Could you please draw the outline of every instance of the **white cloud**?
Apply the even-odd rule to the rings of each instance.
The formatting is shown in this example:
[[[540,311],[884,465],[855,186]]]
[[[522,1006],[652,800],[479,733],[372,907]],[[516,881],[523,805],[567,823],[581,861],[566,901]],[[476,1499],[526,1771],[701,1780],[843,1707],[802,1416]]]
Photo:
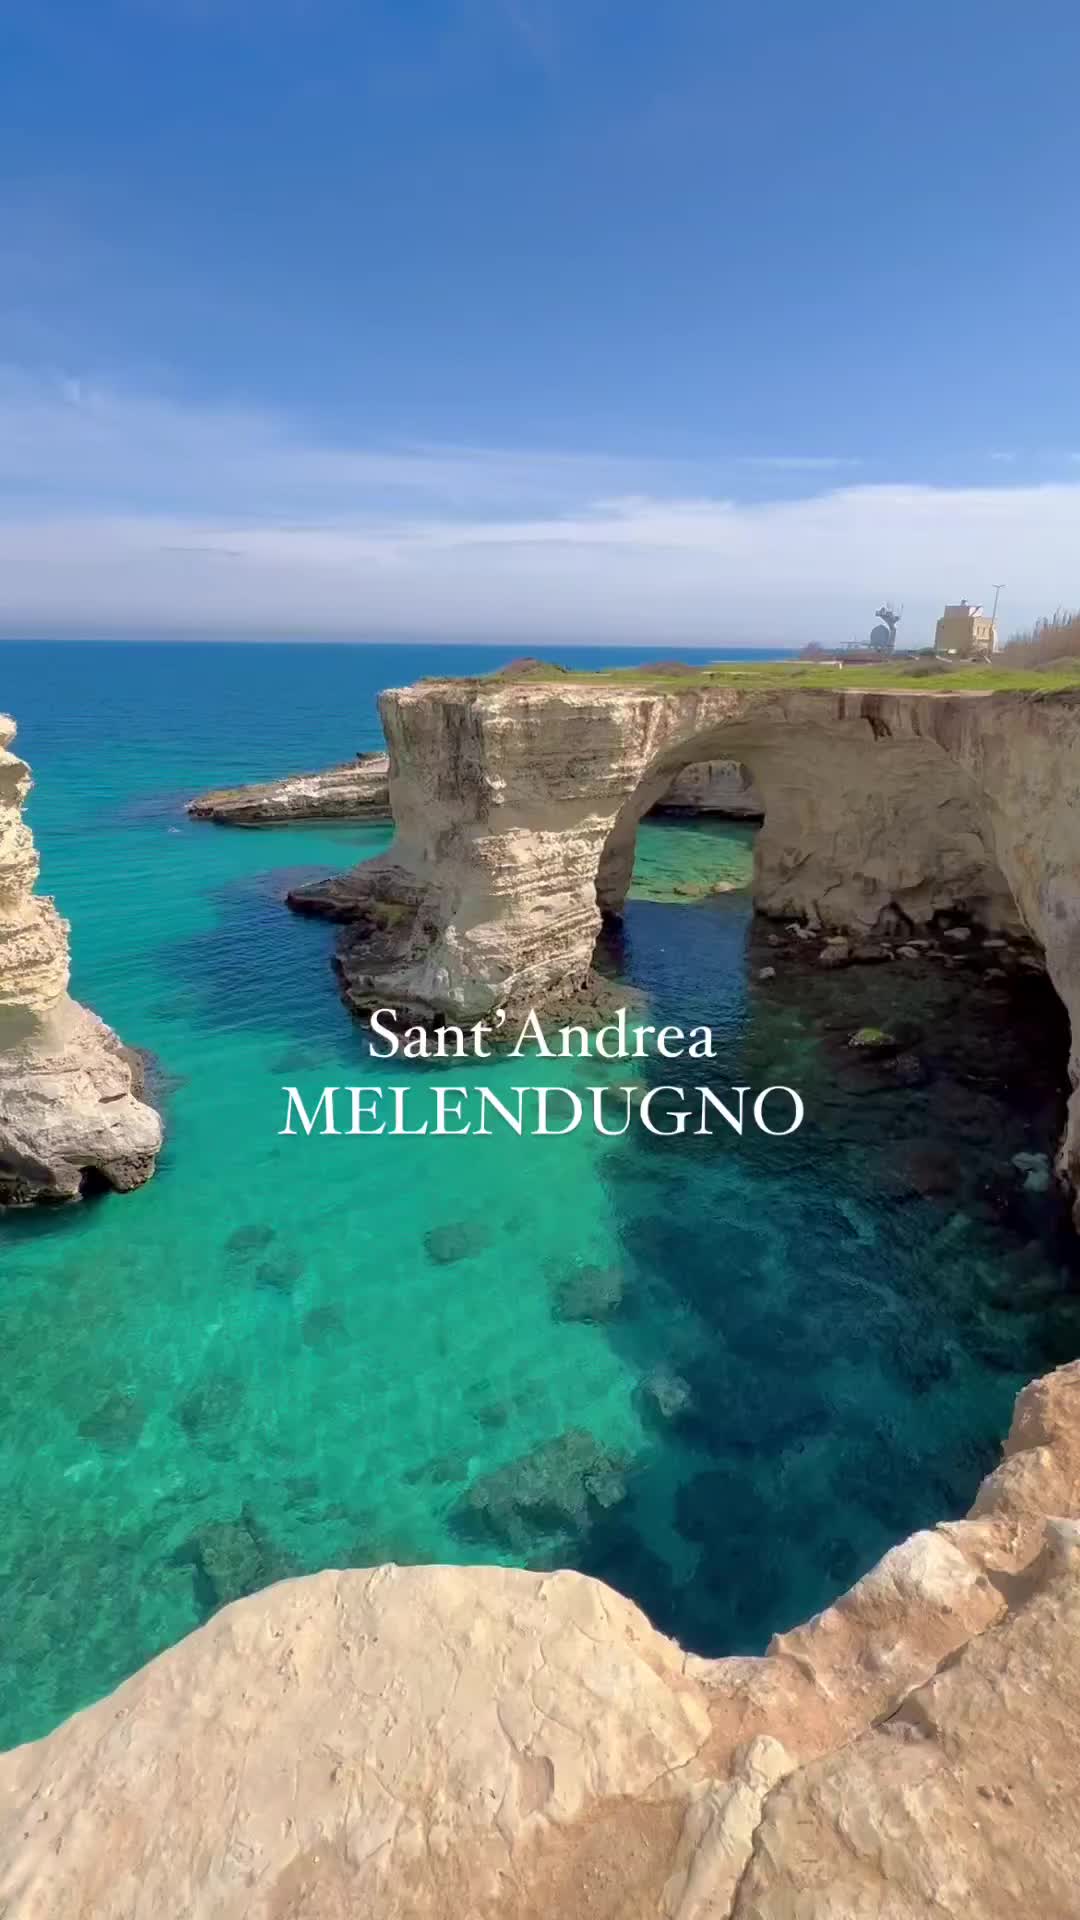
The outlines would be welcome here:
[[[843,456],[786,455],[767,455],[743,456],[740,464],[756,469],[780,471],[831,471],[859,467],[861,463],[860,459]]]
[[[264,516],[346,515],[400,501],[437,500],[444,510],[465,510],[497,501],[552,503],[627,484],[635,469],[607,456],[412,444],[361,449],[312,439],[276,415],[254,409],[182,405],[164,396],[125,393],[68,376],[34,380],[14,369],[0,367],[0,511],[45,500],[63,505],[196,506],[199,511]]]
[[[323,445],[258,411],[199,409],[54,381],[44,386],[13,374],[0,379],[0,629],[10,634],[165,632],[464,637],[529,643],[582,640],[711,645],[845,639],[867,631],[883,594],[905,602],[903,638],[925,642],[944,600],[989,598],[993,580],[1005,579],[1002,618],[1011,627],[1079,597],[1075,556],[1080,550],[1080,484],[955,488],[850,484],[795,499],[745,501],[653,463],[593,456],[420,446],[386,450]]]

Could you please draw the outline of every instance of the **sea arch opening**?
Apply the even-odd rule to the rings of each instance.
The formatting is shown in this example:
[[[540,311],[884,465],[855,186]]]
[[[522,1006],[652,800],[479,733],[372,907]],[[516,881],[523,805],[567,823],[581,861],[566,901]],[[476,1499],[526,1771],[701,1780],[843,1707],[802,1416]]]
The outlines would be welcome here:
[[[638,827],[648,813],[671,804],[671,796],[708,794],[710,782],[745,783],[761,826],[754,848],[753,896],[756,910],[862,936],[911,934],[941,913],[960,912],[987,929],[1017,935],[1026,931],[1014,895],[995,855],[992,828],[974,778],[934,740],[915,734],[894,737],[863,718],[827,729],[789,719],[764,724],[720,723],[664,746],[654,757],[620,807],[600,850],[596,879],[596,903],[605,919],[620,916],[630,886]]]

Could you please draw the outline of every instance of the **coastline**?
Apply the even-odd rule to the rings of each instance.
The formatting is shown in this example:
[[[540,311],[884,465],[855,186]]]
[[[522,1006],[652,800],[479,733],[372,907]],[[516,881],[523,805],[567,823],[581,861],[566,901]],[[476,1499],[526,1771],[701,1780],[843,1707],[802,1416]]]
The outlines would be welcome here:
[[[96,929],[92,874],[61,873],[78,952],[98,942],[93,997],[188,1080],[171,1097],[173,1147],[161,1185],[89,1214],[72,1243],[19,1230],[10,1329],[37,1389],[35,1500],[54,1499],[53,1522],[111,1660],[137,1605],[140,1649],[211,1613],[231,1639],[234,1596],[254,1585],[258,1635],[297,1589],[312,1646],[322,1638],[313,1566],[477,1558],[585,1563],[575,1595],[603,1568],[600,1608],[610,1621],[619,1587],[645,1602],[632,1633],[651,1650],[676,1590],[654,1571],[663,1535],[645,1533],[640,1516],[674,1480],[686,1534],[667,1538],[704,1568],[679,1646],[740,1648],[770,1603],[775,1624],[801,1618],[781,1581],[805,1534],[830,1593],[851,1592],[846,1529],[872,1511],[875,1554],[911,1531],[892,1519],[920,1475],[925,1518],[961,1508],[941,1485],[973,1489],[1014,1382],[1045,1323],[1061,1347],[1072,1338],[1068,1302],[1036,1244],[1053,1199],[1034,1164],[1050,1145],[1051,1085],[1026,1107],[1020,1079],[996,1095],[1012,1116],[990,1152],[970,1144],[991,1109],[964,1089],[1009,1076],[1002,1021],[1042,1015],[1045,977],[983,927],[953,944],[941,928],[916,961],[853,948],[842,966],[823,965],[828,931],[749,917],[744,894],[630,901],[601,933],[605,967],[645,964],[643,989],[689,1031],[697,1003],[758,1066],[793,1053],[829,1100],[815,1117],[807,1191],[789,1159],[772,1175],[751,1156],[733,1185],[720,1161],[626,1144],[522,1169],[517,1138],[487,1141],[492,1163],[408,1160],[408,1139],[374,1173],[322,1159],[316,1183],[292,1183],[282,1162],[245,1151],[261,1087],[355,1080],[367,1029],[350,1027],[335,999],[322,927],[282,914],[280,861],[345,862],[380,844],[376,829],[228,837],[185,828],[178,801],[155,808],[155,783],[183,784],[147,766],[145,809],[126,809],[107,848],[117,890]],[[654,1854],[671,1878],[690,1868],[708,1794],[761,1789],[760,1756],[700,1773],[701,1806],[675,1809]],[[678,1670],[790,1678],[799,1639],[782,1664],[677,1653]],[[98,1488],[128,1518],[115,1562],[75,1528],[102,1511]],[[929,1566],[922,1544],[870,1580],[870,1611]],[[762,1737],[793,1749],[823,1707],[811,1689],[785,1732],[765,1700]],[[865,1378],[893,1421],[891,1441],[831,1385]],[[847,1041],[861,1026],[898,1027],[899,1054],[863,1060]],[[64,1325],[43,1344],[35,1299],[66,1300]],[[187,885],[196,909],[178,942],[166,911]],[[940,1105],[958,1139],[926,1138],[926,1102]],[[635,1832],[646,1830],[655,1796],[625,1793]],[[407,1378],[432,1416],[425,1430],[396,1389]],[[827,1607],[828,1635],[846,1634],[851,1603]],[[537,1809],[532,1831],[560,1842],[560,1819]],[[136,1248],[167,1249],[162,1287]],[[341,1606],[374,1576],[344,1572]],[[968,1051],[953,1058],[956,1019],[971,1022]],[[727,1556],[709,1557],[702,1533],[709,1517]],[[425,1617],[430,1646],[441,1645],[440,1602]],[[462,1607],[477,1613],[470,1573],[458,1573]],[[34,1599],[19,1608],[28,1628],[50,1617]],[[386,1509],[370,1520],[371,1487],[386,1484]],[[197,1169],[201,1204],[195,1219],[184,1195]],[[836,1485],[805,1469],[834,1456]],[[377,1579],[410,1618],[410,1592]],[[678,825],[643,823],[642,835],[676,835]],[[221,1078],[246,1048],[252,1071]],[[933,1317],[953,1289],[957,1318]],[[124,1594],[128,1564],[146,1598]],[[373,1278],[394,1248],[387,1287]],[[730,1711],[748,1729],[741,1691]]]

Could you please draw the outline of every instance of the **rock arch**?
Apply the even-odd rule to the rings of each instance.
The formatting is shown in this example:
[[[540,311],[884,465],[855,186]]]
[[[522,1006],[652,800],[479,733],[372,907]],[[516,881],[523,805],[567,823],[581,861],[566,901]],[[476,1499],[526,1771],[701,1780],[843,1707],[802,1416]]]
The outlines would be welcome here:
[[[888,719],[866,715],[836,720],[812,711],[809,715],[753,713],[715,723],[706,715],[704,731],[664,743],[621,806],[604,843],[598,864],[597,897],[602,912],[619,912],[630,884],[637,826],[673,783],[720,751],[739,758],[759,799],[764,825],[755,847],[754,899],[760,912],[807,919],[824,927],[866,934],[922,925],[938,911],[961,906],[981,923],[1016,934],[1024,928],[992,846],[979,791],[971,773],[933,738],[892,732]]]
[[[588,974],[602,913],[625,897],[637,821],[682,768],[712,758],[746,764],[765,805],[765,823],[755,849],[754,897],[759,910],[865,934],[900,916],[918,926],[946,908],[961,908],[988,926],[1029,933],[1043,949],[1049,974],[1072,1019],[1074,1089],[1080,1075],[1080,695],[962,694],[747,690],[723,681],[673,688],[585,680],[519,684],[438,682],[390,692],[382,697],[396,838],[386,857],[290,898],[294,907],[355,922],[339,958],[347,997],[358,1010],[387,1004],[428,1017],[481,1018],[497,1006],[558,1005],[580,989]],[[1080,1094],[1074,1091],[1063,1159],[1074,1179],[1080,1169]]]

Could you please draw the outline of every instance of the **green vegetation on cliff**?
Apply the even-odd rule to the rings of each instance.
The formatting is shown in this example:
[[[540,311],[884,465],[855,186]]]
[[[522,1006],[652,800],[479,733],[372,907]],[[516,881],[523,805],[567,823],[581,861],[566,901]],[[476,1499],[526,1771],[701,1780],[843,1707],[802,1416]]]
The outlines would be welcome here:
[[[1052,666],[1035,669],[1002,664],[948,666],[925,655],[896,655],[889,663],[837,665],[813,660],[716,662],[700,666],[660,660],[651,665],[582,670],[564,668],[541,660],[521,660],[485,676],[453,682],[483,690],[496,690],[512,684],[559,682],[670,691],[725,684],[747,690],[802,688],[834,690],[909,691],[933,694],[1012,691],[1038,695],[1080,688],[1080,658],[1055,662]]]

